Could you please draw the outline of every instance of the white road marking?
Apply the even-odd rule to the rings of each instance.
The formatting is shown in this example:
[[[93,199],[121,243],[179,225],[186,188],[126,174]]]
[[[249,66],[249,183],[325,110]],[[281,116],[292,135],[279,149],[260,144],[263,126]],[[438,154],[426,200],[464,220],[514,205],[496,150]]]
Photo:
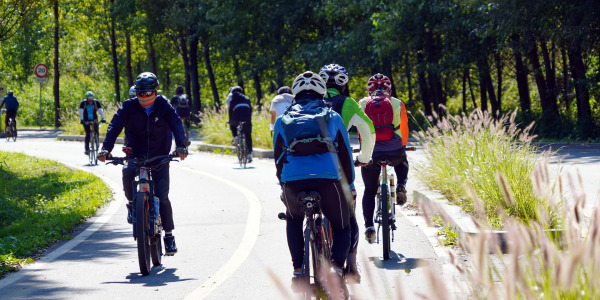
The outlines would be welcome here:
[[[186,296],[184,299],[202,299],[208,295],[224,282],[237,270],[250,254],[258,237],[260,226],[261,204],[257,196],[250,190],[236,183],[221,177],[216,176],[212,174],[185,167],[188,170],[227,184],[243,193],[249,204],[248,215],[246,223],[244,235],[239,245],[228,261],[215,273],[199,287]]]

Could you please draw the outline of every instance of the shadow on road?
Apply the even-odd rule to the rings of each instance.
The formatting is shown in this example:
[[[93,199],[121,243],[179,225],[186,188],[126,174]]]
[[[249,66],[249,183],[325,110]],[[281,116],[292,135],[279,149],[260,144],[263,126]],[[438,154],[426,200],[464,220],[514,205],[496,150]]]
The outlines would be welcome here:
[[[403,270],[408,271],[420,267],[424,266],[424,261],[421,259],[411,258],[407,258],[400,254],[390,250],[390,258],[387,260],[382,260],[381,257],[369,257],[369,261],[373,262],[373,263],[377,268],[389,270]]]

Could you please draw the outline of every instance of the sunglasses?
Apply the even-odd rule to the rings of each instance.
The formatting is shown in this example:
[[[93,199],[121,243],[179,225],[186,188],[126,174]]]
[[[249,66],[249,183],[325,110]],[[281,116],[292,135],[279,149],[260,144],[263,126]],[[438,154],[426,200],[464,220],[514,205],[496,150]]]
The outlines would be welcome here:
[[[140,97],[148,97],[152,96],[155,92],[156,91],[148,91],[144,92],[136,92],[137,96]]]

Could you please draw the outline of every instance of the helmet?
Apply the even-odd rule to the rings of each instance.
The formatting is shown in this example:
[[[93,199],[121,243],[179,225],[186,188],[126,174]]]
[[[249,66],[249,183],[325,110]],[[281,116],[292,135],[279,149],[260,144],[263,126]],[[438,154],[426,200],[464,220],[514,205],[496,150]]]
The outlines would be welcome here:
[[[232,86],[229,91],[231,93],[238,92],[243,94],[244,92],[242,87],[238,86]]]
[[[380,73],[378,73],[374,75],[368,80],[367,87],[369,95],[374,94],[376,91],[381,90],[387,95],[391,95],[391,90],[392,84],[390,79],[386,76]]]
[[[136,78],[135,82],[135,86],[136,92],[147,92],[156,90],[158,88],[159,82],[155,74],[154,74],[150,72],[144,72],[140,74]]]
[[[330,64],[321,68],[319,74],[327,84],[335,84],[339,86],[345,86],[348,82],[348,74],[344,67],[337,64]]]
[[[179,85],[178,85],[175,90],[175,93],[178,94],[183,94],[184,92],[184,90],[183,86]]]
[[[131,97],[135,97],[136,95],[136,90],[135,85],[134,85],[130,87],[129,92],[129,96]]]
[[[85,94],[85,98],[89,100],[90,99],[91,99],[95,98],[95,94],[91,91],[87,91]]]
[[[11,90],[9,91],[8,91],[7,95],[12,96],[13,95],[13,91]]]
[[[277,94],[280,95],[285,93],[290,94],[292,94],[292,89],[291,91],[290,87],[286,86],[283,86],[278,89]]]
[[[293,83],[292,88],[293,93],[296,95],[301,92],[306,91],[313,91],[323,96],[327,90],[325,81],[318,75],[310,71],[307,71],[297,76]]]

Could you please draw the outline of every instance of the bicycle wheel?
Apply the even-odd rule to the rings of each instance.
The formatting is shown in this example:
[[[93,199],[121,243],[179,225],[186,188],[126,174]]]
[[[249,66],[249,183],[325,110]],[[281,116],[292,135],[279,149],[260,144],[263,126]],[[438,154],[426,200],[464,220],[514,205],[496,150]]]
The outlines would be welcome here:
[[[10,141],[11,135],[11,127],[9,126],[8,125],[5,129],[5,136],[7,141]]]
[[[242,133],[241,137],[240,138],[242,162],[243,166],[241,167],[246,168],[247,160],[247,154],[246,139],[245,134]]]
[[[149,219],[150,214],[148,200],[148,194],[144,193],[136,193],[134,197],[135,210],[135,220],[134,224],[136,231],[137,248],[140,271],[144,276],[149,274],[151,267],[150,265],[151,261],[150,249],[149,224],[150,220]]]
[[[14,122],[11,127],[12,127],[12,136],[13,142],[16,142],[17,136],[17,130],[15,124],[14,126]]]
[[[159,232],[155,234],[154,238],[152,238],[152,242],[150,246],[150,250],[152,262],[153,266],[157,266],[161,265],[162,255],[162,232]]]
[[[389,214],[387,185],[382,183],[381,187],[381,215],[382,238],[383,242],[383,259],[385,260],[389,259],[390,255],[390,229]]]
[[[95,153],[94,148],[95,150],[95,134],[93,133],[91,133],[90,139],[88,147],[88,153],[89,161],[90,165],[94,165],[94,161]]]
[[[311,294],[312,294],[310,286],[311,270],[311,263],[313,263],[312,270],[314,270],[316,266],[314,266],[314,260],[310,258],[312,253],[311,248],[311,244],[310,239],[311,241],[310,229],[306,228],[304,231],[304,255],[303,259],[302,268],[301,267],[303,281],[301,285],[295,287],[295,292],[304,292],[305,299],[311,299]]]
[[[320,299],[320,295],[324,295],[325,292],[323,288],[323,284],[325,283],[321,278],[320,273],[322,266],[322,262],[317,243],[317,236],[316,232],[309,229],[306,230],[309,232],[310,248],[310,257],[312,268],[312,273],[308,276],[313,278],[313,282],[310,286],[305,292],[305,299],[312,299],[313,295],[316,299]]]
[[[322,254],[325,261],[331,261],[332,251],[331,253],[332,241],[332,233],[329,221],[326,218],[322,218],[321,231],[322,229],[321,236]]]
[[[99,134],[97,133],[95,133],[95,147],[93,147],[94,157],[94,165],[96,165],[98,164],[97,157],[99,146]]]

